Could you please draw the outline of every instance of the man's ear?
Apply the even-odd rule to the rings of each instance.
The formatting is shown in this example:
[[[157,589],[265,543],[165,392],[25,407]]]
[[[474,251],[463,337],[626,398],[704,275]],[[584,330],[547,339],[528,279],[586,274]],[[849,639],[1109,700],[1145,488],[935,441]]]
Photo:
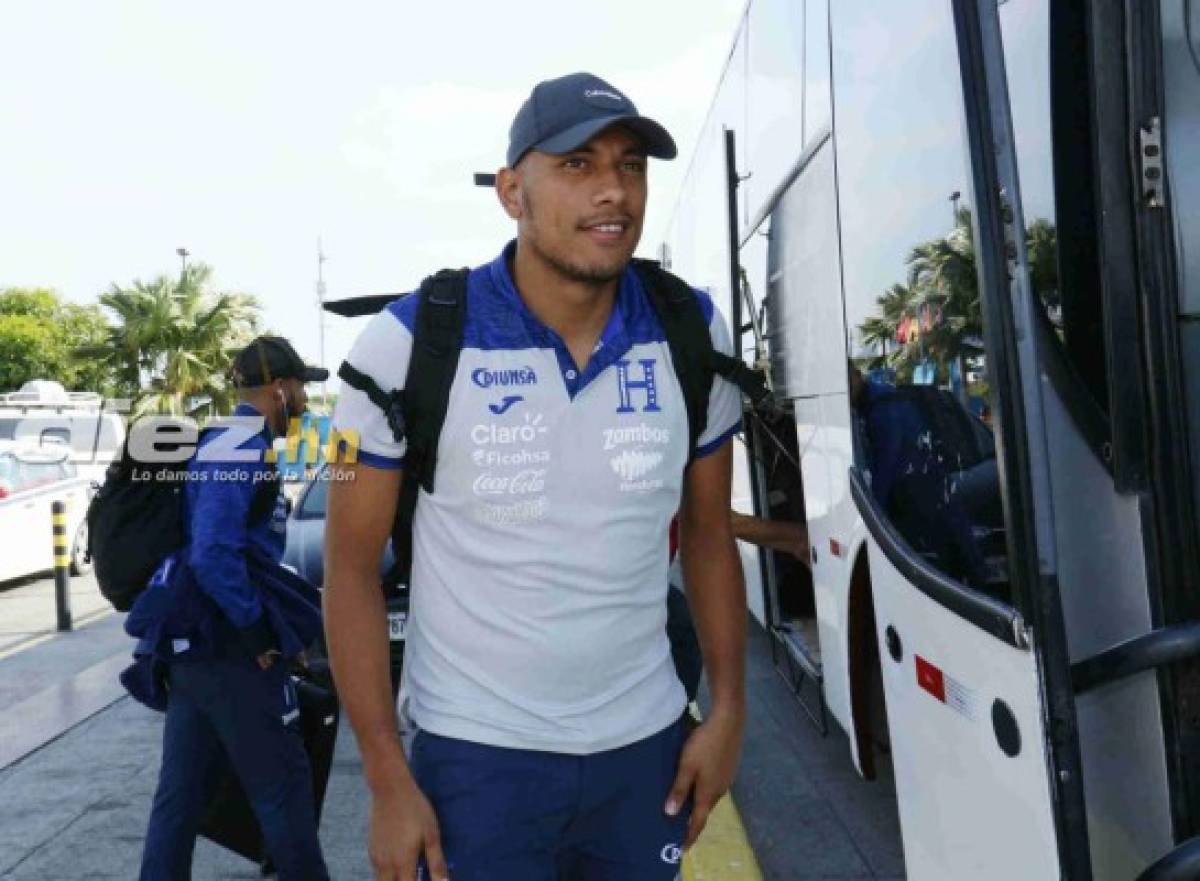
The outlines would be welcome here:
[[[495,186],[496,196],[505,211],[514,221],[522,217],[522,206],[521,191],[522,183],[520,175],[514,168],[502,168],[497,172]]]

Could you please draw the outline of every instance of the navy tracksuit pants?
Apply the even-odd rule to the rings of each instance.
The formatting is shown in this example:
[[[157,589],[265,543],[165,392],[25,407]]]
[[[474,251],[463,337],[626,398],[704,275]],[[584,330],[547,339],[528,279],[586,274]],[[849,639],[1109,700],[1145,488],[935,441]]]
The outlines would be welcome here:
[[[267,849],[278,870],[279,881],[327,881],[328,877],[318,839],[311,773],[298,726],[299,716],[295,687],[283,662],[262,671],[254,660],[240,655],[191,661],[178,660],[170,664],[168,705],[164,732],[162,765],[146,838],[139,881],[189,881],[195,841],[216,778],[227,762],[232,764],[262,827]]]

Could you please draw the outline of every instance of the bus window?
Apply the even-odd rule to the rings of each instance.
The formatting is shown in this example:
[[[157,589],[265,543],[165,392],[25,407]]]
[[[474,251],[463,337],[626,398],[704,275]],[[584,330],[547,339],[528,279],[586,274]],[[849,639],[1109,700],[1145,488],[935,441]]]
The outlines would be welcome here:
[[[994,441],[983,423],[990,411],[989,369],[976,267],[964,111],[954,24],[949,3],[921,0],[906,15],[903,35],[882,25],[863,2],[861,12],[834,15],[834,90],[839,105],[835,133],[849,379],[856,464],[868,476],[875,501],[914,552],[955,580],[1007,602],[1014,601],[1009,587],[1003,509]]]
[[[1083,11],[1059,3],[1058,24],[1052,38],[1049,0],[1010,0],[999,9],[1020,184],[1031,286],[1054,332],[1051,336],[1083,382],[1081,388],[1102,412],[1108,409],[1104,332],[1104,306],[1099,276],[1099,257],[1096,241],[1086,65],[1077,64],[1077,58],[1085,57]],[[1057,114],[1052,114],[1052,87],[1056,96]],[[1070,172],[1055,174],[1056,167]]]
[[[829,21],[828,0],[805,0],[804,98],[804,142],[808,142],[830,127],[832,118],[832,97],[830,92]]]

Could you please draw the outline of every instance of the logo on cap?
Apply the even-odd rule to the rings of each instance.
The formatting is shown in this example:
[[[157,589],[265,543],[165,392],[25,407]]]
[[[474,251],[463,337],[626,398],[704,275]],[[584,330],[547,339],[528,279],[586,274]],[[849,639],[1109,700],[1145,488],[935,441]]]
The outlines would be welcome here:
[[[608,107],[614,102],[624,107],[628,100],[623,96],[612,91],[594,88],[585,90],[583,94],[584,100],[591,104],[603,107]]]

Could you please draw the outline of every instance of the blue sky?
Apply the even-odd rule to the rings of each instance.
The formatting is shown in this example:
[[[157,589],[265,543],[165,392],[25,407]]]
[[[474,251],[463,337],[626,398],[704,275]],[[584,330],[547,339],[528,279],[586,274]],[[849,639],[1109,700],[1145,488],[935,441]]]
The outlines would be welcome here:
[[[436,267],[479,263],[492,257],[513,230],[489,191],[470,186],[471,172],[495,170],[502,162],[509,120],[535,81],[583,68],[609,79],[674,133],[684,161],[653,164],[645,243],[648,253],[661,238],[674,197],[743,11],[743,0],[612,0],[601,5],[545,2],[406,4],[395,2],[205,2],[74,2],[6,4],[0,15],[0,285],[50,285],[74,301],[90,302],[111,284],[178,270],[177,246],[215,267],[219,286],[255,293],[263,302],[266,324],[293,339],[304,355],[317,357],[316,244],[323,237],[329,297],[409,288]],[[327,322],[327,363],[335,368],[361,325],[332,317]]]

